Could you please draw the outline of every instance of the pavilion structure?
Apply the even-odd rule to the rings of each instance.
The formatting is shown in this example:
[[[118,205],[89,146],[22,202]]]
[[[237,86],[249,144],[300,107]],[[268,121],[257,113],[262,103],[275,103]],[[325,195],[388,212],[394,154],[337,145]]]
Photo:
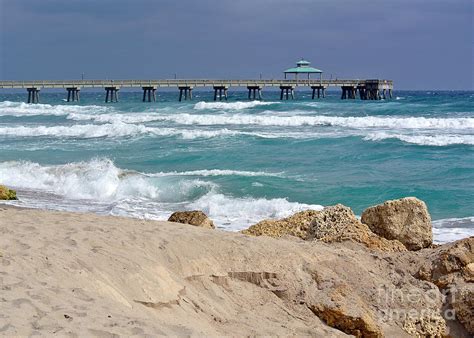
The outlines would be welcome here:
[[[290,68],[284,71],[285,79],[286,80],[288,74],[294,74],[294,79],[298,84],[298,74],[306,74],[308,82],[309,82],[311,74],[319,74],[319,85],[311,85],[312,93],[313,100],[317,94],[318,99],[321,95],[325,98],[325,90],[327,86],[322,85],[322,70],[317,69],[310,66],[310,62],[303,59],[296,63],[297,67]],[[292,84],[285,84],[280,86],[281,92],[280,99],[284,98],[288,99],[290,94],[292,99],[294,99],[294,88],[296,87]]]
[[[298,63],[297,61],[297,66],[292,68],[290,68],[284,71],[285,77],[285,79],[287,79],[287,75],[290,74],[294,74],[296,81],[298,78],[298,74],[306,74],[308,80],[310,79],[310,75],[313,74],[319,74],[320,83],[322,80],[322,70],[317,69],[310,66],[310,62],[303,59],[301,59]]]

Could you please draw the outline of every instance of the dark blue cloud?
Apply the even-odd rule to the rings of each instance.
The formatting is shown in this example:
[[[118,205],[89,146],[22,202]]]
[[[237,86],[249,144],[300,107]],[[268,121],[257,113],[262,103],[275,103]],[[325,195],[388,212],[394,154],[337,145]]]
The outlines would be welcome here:
[[[468,0],[433,1],[417,0],[384,1],[380,0],[291,0],[190,1],[150,0],[121,1],[117,0],[42,0],[0,0],[1,29],[0,42],[0,79],[55,78],[78,78],[83,71],[90,78],[165,78],[177,73],[179,77],[241,77],[282,77],[281,71],[302,57],[313,61],[313,65],[324,70],[326,76],[354,78],[392,78],[398,88],[423,89],[429,88],[473,89],[473,64],[472,2]]]

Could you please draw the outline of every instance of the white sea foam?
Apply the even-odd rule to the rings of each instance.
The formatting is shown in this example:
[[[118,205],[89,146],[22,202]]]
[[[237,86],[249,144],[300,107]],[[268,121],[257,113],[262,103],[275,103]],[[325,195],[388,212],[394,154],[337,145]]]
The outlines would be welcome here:
[[[267,218],[280,218],[305,209],[321,209],[321,206],[290,202],[283,198],[269,199],[248,197],[244,198],[237,198],[220,193],[217,184],[197,178],[181,177],[185,176],[233,175],[248,176],[273,176],[267,173],[229,170],[203,170],[150,174],[122,170],[115,166],[113,162],[107,159],[95,159],[87,162],[80,162],[61,165],[42,165],[30,162],[16,161],[0,163],[0,184],[5,184],[19,190],[20,202],[13,202],[18,205],[59,210],[88,211],[135,217],[162,219],[177,209],[200,209],[207,213],[220,227],[236,231]]]
[[[409,135],[399,134],[384,132],[377,132],[371,133],[363,139],[373,141],[378,141],[388,139],[398,139],[405,142],[419,145],[430,146],[445,146],[459,144],[474,145],[474,135],[452,135],[448,134],[426,135]]]
[[[450,242],[464,238],[474,236],[474,216],[469,217],[461,218],[453,218],[437,220],[432,222],[434,238],[434,242],[440,244]]]
[[[390,117],[374,116],[352,117],[328,116],[323,115],[315,116],[302,115],[294,116],[287,116],[264,114],[266,115],[234,114],[193,114],[183,113],[181,114],[142,114],[133,116],[122,114],[95,117],[90,115],[82,117],[78,114],[70,116],[73,119],[92,119],[102,122],[111,122],[115,119],[128,122],[161,121],[167,121],[185,125],[249,125],[272,126],[333,126],[353,128],[375,128],[418,129],[457,129],[459,130],[474,129],[474,118],[463,117],[457,118],[438,118],[416,117]]]
[[[56,116],[62,116],[77,113],[104,113],[111,110],[111,108],[102,106],[92,105],[85,106],[73,105],[60,105],[38,104],[30,104],[19,102],[4,101],[0,103],[0,116],[18,116],[16,117],[29,116],[45,115]]]
[[[299,211],[310,209],[320,210],[324,207],[320,205],[314,205],[290,202],[286,199],[280,198],[273,199],[255,198],[235,198],[220,194],[211,191],[207,194],[188,206],[191,209],[196,209],[204,211],[212,219],[223,228],[228,230],[237,231],[243,229],[264,219],[273,218],[280,218],[287,217]]]
[[[252,171],[227,170],[218,169],[211,169],[207,170],[198,170],[178,172],[177,171],[169,172],[162,172],[158,173],[148,174],[146,175],[153,177],[178,176],[201,176],[205,177],[212,176],[232,176],[257,177],[284,177],[282,173],[270,173],[259,171],[258,172]]]
[[[78,121],[92,121],[100,123],[114,123],[118,122],[127,123],[143,123],[163,120],[162,115],[157,113],[118,113],[93,114],[75,113],[71,113],[67,115],[67,119]]]
[[[214,188],[215,184],[197,179],[182,179],[172,185],[167,181],[149,177],[141,173],[124,171],[115,166],[113,162],[107,159],[95,159],[87,162],[79,162],[62,165],[42,165],[35,163],[23,161],[19,162],[14,161],[0,163],[0,183],[17,188],[42,191],[59,195],[71,199],[87,199],[99,201],[112,201],[131,198],[144,198],[157,201],[165,201],[188,197],[195,188],[207,188],[206,191]]]
[[[166,136],[179,136],[185,139],[208,138],[241,134],[240,132],[227,129],[209,130],[196,130],[192,129],[188,130],[183,129],[148,127],[144,125],[129,124],[121,122],[102,124],[98,125],[92,124],[80,124],[68,126],[41,126],[27,127],[23,126],[11,127],[0,127],[0,136],[31,137],[46,136],[44,137],[75,138],[126,137],[143,135]]]
[[[208,102],[200,101],[194,105],[194,109],[199,110],[211,109],[226,110],[240,110],[252,108],[257,106],[261,106],[275,104],[275,102],[265,102],[259,101],[243,102],[237,101],[239,102]]]

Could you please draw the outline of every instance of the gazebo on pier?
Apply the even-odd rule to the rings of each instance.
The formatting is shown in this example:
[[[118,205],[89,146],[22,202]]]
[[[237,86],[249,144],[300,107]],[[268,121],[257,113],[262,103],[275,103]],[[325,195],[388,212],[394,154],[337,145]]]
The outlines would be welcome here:
[[[298,78],[298,74],[307,74],[307,78],[309,81],[311,73],[312,74],[319,74],[319,79],[321,83],[322,79],[322,70],[317,69],[312,67],[310,67],[310,62],[307,61],[303,59],[301,59],[298,63],[297,61],[297,66],[293,68],[290,68],[284,71],[285,77],[286,80],[287,78],[287,74],[294,74],[295,76],[295,80],[299,79]]]

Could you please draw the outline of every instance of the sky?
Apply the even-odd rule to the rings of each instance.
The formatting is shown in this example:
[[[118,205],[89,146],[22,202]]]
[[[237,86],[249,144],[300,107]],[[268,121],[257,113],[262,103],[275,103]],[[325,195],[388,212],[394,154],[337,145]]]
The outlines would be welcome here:
[[[83,73],[86,79],[111,79],[220,78],[282,78],[284,69],[292,67],[301,57],[311,61],[313,66],[324,71],[324,78],[392,79],[397,89],[431,89],[474,90],[473,49],[473,0],[211,0],[0,0],[0,80],[53,79],[80,79]]]

